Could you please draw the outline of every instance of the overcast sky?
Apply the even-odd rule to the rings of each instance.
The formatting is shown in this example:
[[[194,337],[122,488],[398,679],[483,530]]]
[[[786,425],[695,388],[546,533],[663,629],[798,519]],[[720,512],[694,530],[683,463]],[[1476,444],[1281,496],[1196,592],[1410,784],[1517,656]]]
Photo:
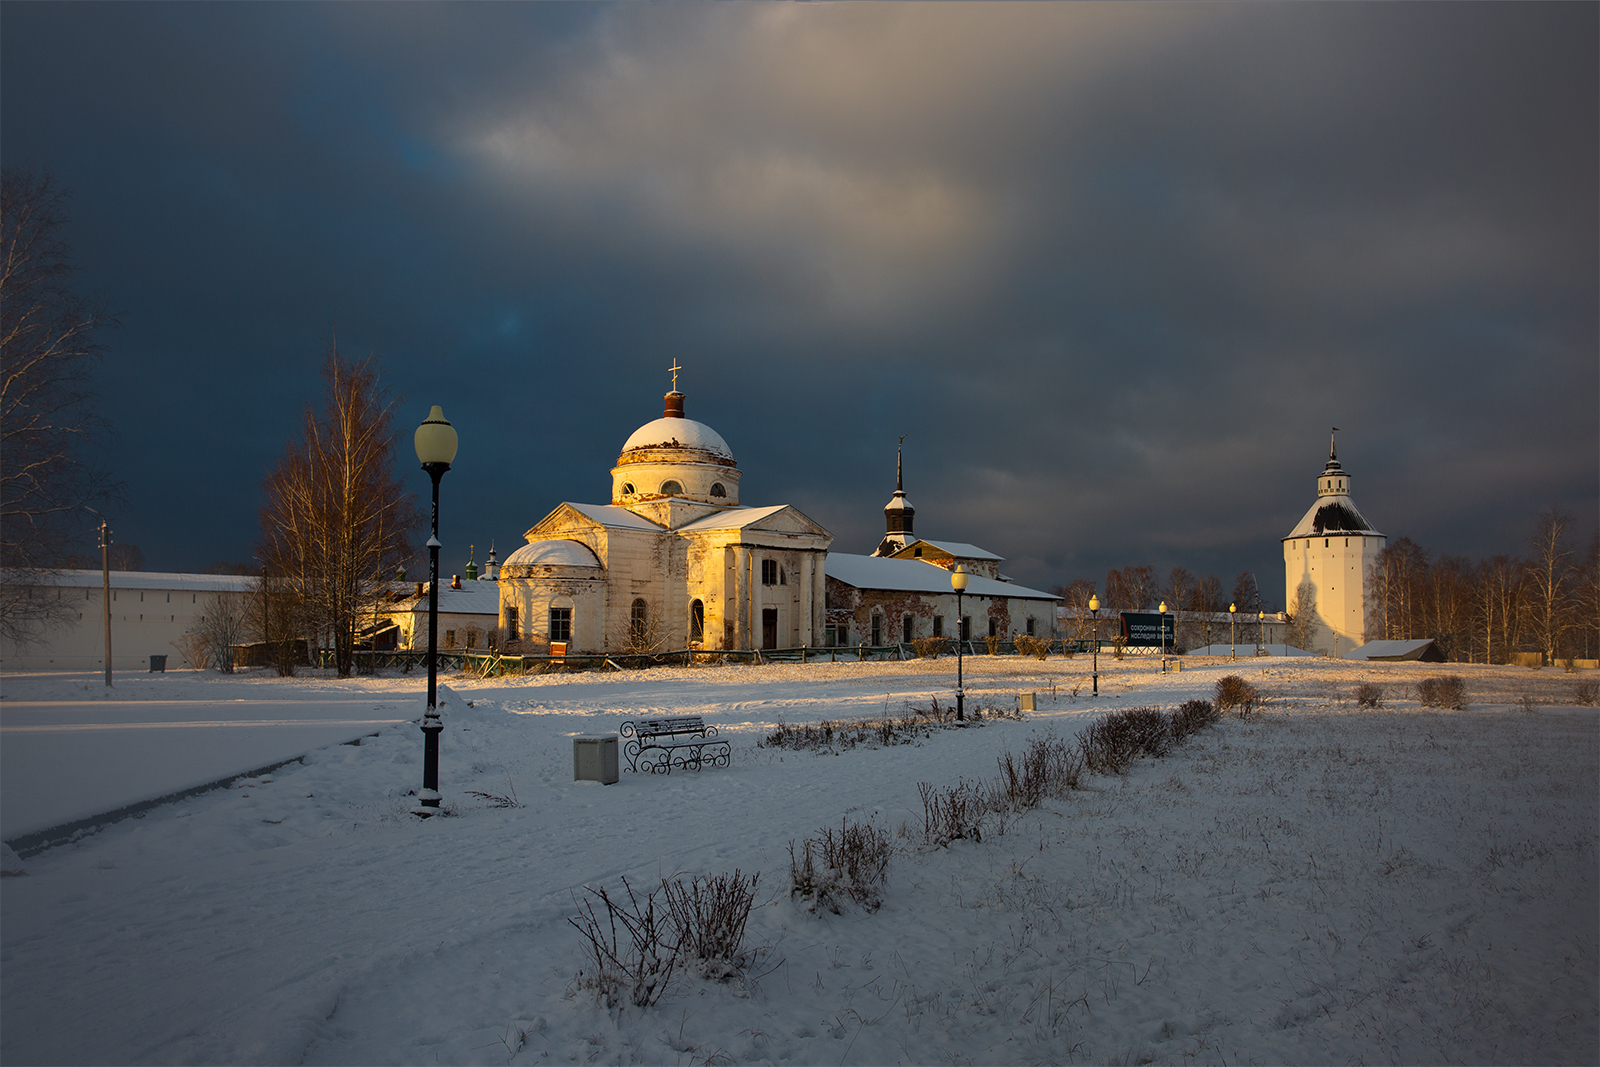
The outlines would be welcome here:
[[[900,433],[919,535],[976,543],[1008,558],[1007,574],[1040,587],[1138,562],[1260,577],[1266,599],[1282,604],[1281,539],[1311,504],[1333,424],[1358,505],[1378,529],[1454,555],[1520,551],[1542,507],[1564,505],[1588,537],[1600,506],[1600,358],[1597,354],[1600,8],[1593,4],[1217,4],[836,5],[4,4],[0,157],[50,171],[69,192],[80,281],[119,313],[100,383],[116,435],[109,459],[128,488],[114,525],[159,570],[251,557],[261,481],[311,399],[331,336],[347,356],[375,355],[400,402],[403,471],[424,496],[408,433],[436,402],[459,429],[462,449],[443,489],[444,566],[459,571],[469,542],[506,553],[559,501],[606,502],[617,451],[634,428],[656,417],[676,359],[690,415],[720,431],[740,461],[745,504],[792,503],[832,531],[836,551],[870,552],[881,535]]]

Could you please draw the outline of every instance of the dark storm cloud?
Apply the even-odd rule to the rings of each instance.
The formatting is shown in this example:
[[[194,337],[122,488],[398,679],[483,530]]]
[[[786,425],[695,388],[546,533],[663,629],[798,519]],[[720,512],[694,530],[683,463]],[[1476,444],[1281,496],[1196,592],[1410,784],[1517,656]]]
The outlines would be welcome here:
[[[181,568],[248,553],[258,481],[308,398],[331,331],[347,353],[377,353],[410,421],[438,401],[462,429],[463,452],[447,486],[448,553],[495,538],[503,549],[559,499],[603,500],[617,448],[657,407],[671,360],[685,364],[690,413],[721,430],[739,456],[751,502],[792,501],[834,531],[841,551],[868,551],[880,531],[897,433],[908,433],[908,475],[923,534],[977,542],[1010,557],[1009,573],[1038,585],[1140,561],[1276,575],[1279,539],[1306,508],[1332,423],[1364,510],[1381,530],[1455,553],[1514,550],[1540,507],[1558,501],[1594,520],[1596,472],[1596,8],[1585,5],[226,6],[6,5],[2,142],[6,160],[51,167],[75,193],[75,238],[89,279],[124,313],[105,378],[130,500],[124,524],[155,566]]]

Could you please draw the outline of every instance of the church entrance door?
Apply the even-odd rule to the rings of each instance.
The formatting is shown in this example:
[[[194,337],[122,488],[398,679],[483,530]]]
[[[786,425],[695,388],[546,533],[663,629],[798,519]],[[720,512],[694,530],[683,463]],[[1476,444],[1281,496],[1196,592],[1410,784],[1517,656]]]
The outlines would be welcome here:
[[[777,649],[778,626],[777,609],[771,608],[765,608],[762,612],[762,649]]]

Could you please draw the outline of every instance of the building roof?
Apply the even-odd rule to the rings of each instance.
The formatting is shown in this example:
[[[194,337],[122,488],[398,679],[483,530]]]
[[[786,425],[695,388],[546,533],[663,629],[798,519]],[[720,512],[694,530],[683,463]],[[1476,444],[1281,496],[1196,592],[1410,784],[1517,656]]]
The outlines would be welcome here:
[[[507,558],[502,566],[507,567],[517,565],[599,567],[600,561],[588,547],[580,542],[566,539],[550,539],[530,542],[520,547]]]
[[[1341,535],[1351,533],[1380,536],[1362,516],[1348,495],[1333,494],[1319,497],[1289,535],[1282,540],[1319,536]]]
[[[786,509],[790,505],[777,505],[757,508],[734,508],[693,521],[679,528],[679,532],[697,532],[718,529],[733,529],[745,527]]]
[[[624,507],[616,505],[599,505],[565,502],[565,506],[569,507],[603,526],[615,528],[641,530],[658,532],[664,530],[663,526],[643,517]]]
[[[248,575],[228,575],[173,572],[123,571],[109,571],[110,585],[114,589],[174,591],[245,592],[251,588],[256,579]],[[73,588],[101,588],[103,579],[101,569],[88,570],[64,570],[43,575],[40,583]]]
[[[1380,640],[1369,642],[1343,654],[1342,658],[1354,660],[1378,660],[1397,661],[1420,660],[1426,656],[1435,644],[1434,639],[1415,639],[1411,640]]]
[[[626,441],[622,450],[623,454],[635,449],[679,448],[709,452],[726,459],[733,460],[733,454],[720,434],[705,424],[685,417],[662,417],[639,427]]]
[[[461,589],[452,589],[446,579],[440,579],[438,611],[442,614],[474,614],[498,617],[500,600],[498,582],[482,580],[463,580]],[[426,583],[422,583],[425,591],[421,597],[410,596],[387,610],[391,612],[428,612],[429,600],[426,590]]]
[[[936,541],[920,538],[913,538],[907,542],[905,548],[913,548],[918,544],[928,545],[958,559],[975,559],[1003,561],[1004,557],[999,556],[971,544],[954,542]]]
[[[926,593],[952,593],[949,570],[923,561],[839,553],[829,553],[826,559],[825,574],[855,588]],[[1059,600],[1052,594],[972,574],[965,594],[994,597],[1026,599]]]

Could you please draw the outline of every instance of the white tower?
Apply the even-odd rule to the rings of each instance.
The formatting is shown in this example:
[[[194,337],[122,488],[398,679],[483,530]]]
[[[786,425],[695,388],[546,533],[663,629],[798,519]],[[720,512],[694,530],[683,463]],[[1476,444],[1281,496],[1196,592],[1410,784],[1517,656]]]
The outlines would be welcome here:
[[[1318,499],[1284,540],[1285,601],[1291,614],[1310,608],[1314,623],[1308,639],[1309,650],[1340,656],[1370,639],[1366,626],[1376,558],[1387,542],[1385,536],[1375,531],[1355,507],[1349,492],[1351,479],[1337,459],[1335,445],[1331,438],[1329,459],[1318,480]]]

